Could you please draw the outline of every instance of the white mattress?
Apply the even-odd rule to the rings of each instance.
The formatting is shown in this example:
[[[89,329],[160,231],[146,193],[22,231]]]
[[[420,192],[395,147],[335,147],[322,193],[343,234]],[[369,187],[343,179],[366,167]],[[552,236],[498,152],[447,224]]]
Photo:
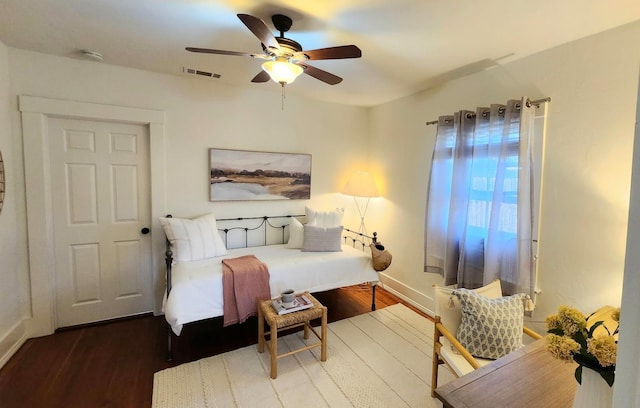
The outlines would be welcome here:
[[[268,266],[270,277],[270,285],[272,297],[276,297],[285,289],[291,288],[297,292],[306,291],[313,293],[362,283],[378,281],[378,275],[371,266],[371,253],[346,245],[342,245],[343,252],[303,252],[299,249],[290,249],[283,245],[264,246],[229,250],[227,255],[200,261],[176,263],[172,268],[172,287],[169,297],[164,299],[163,310],[167,321],[176,335],[180,335],[183,325],[187,323],[223,315],[222,260],[250,254],[254,255]]]

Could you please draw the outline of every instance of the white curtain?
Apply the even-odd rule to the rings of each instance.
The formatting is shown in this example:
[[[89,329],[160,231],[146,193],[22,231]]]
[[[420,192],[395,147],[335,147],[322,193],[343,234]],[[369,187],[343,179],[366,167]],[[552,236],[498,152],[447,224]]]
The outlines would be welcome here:
[[[509,101],[506,105],[492,105],[488,108],[477,108],[476,112],[460,111],[451,116],[440,116],[432,162],[426,212],[425,239],[425,271],[443,275],[445,285],[456,284],[460,287],[474,288],[487,284],[497,278],[501,280],[505,293],[526,293],[532,295],[535,282],[532,264],[532,169],[533,123],[535,108],[526,106],[522,99]]]

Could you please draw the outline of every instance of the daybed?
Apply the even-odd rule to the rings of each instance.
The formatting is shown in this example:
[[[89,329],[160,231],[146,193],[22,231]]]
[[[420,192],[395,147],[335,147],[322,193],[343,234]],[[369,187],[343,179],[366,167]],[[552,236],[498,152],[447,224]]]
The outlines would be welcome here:
[[[257,217],[216,220],[213,214],[190,220],[169,217],[161,219],[167,238],[166,265],[166,279],[167,285],[163,307],[166,319],[170,327],[168,338],[168,358],[171,359],[171,332],[179,336],[184,324],[210,318],[223,316],[222,260],[252,254],[268,267],[271,296],[276,297],[285,289],[290,288],[298,292],[306,291],[313,293],[359,284],[372,284],[372,310],[375,310],[375,286],[378,281],[378,273],[373,269],[371,254],[365,243],[367,238],[376,243],[376,234],[370,237],[339,227],[323,227],[323,230],[333,230],[339,240],[335,248],[333,237],[329,248],[324,248],[323,243],[317,248],[303,248],[304,227],[310,230],[313,226],[302,226],[297,219],[302,216]],[[229,249],[236,244],[239,248]],[[307,210],[307,222],[310,214]],[[286,241],[287,230],[289,237]],[[231,223],[236,225],[227,227]]]

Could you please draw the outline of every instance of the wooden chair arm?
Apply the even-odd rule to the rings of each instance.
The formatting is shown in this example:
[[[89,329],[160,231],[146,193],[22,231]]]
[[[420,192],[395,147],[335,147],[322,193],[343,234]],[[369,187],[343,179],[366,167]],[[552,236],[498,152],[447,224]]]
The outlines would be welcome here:
[[[451,333],[441,322],[437,321],[435,324],[437,331],[450,341],[453,347],[460,353],[471,366],[475,369],[479,368],[480,366],[476,360],[456,338]],[[540,334],[525,326],[523,326],[523,333],[532,338],[536,340],[542,338]]]
[[[443,326],[441,322],[436,322],[436,329],[446,338],[450,341],[453,346],[464,358],[474,369],[478,369],[480,366],[478,362],[475,359],[457,339],[453,336],[450,331]]]
[[[523,326],[523,333],[536,340],[542,338],[542,336],[536,332],[529,328],[525,326]]]

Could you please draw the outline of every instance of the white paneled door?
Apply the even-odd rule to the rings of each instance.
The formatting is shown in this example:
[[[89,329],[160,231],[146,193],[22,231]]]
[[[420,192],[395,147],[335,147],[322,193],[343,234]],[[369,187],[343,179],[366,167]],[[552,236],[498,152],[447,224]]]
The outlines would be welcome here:
[[[148,229],[150,222],[149,135],[146,126],[118,123],[49,118],[49,127],[52,203],[54,225],[57,327],[62,327],[103,320],[152,311],[151,241]]]

